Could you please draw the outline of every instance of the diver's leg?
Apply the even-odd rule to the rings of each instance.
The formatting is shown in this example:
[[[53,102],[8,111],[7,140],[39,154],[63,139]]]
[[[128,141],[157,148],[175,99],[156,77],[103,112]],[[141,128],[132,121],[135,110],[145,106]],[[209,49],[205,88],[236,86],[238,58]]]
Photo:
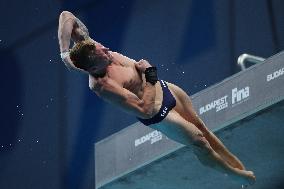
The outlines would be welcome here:
[[[227,174],[237,180],[241,180],[242,184],[246,184],[254,181],[255,178],[252,172],[238,169],[233,167],[222,158],[210,145],[206,138],[204,137],[202,132],[193,124],[187,121],[182,117],[175,110],[171,110],[165,119],[161,123],[150,126],[153,128],[160,131],[170,138],[185,145],[193,145],[195,150],[194,151],[200,161],[205,165]]]
[[[242,162],[226,148],[222,142],[216,137],[214,133],[209,130],[204,123],[199,117],[196,112],[195,112],[190,98],[182,89],[177,86],[173,84],[170,84],[170,87],[173,93],[180,101],[182,103],[180,103],[183,108],[181,109],[184,111],[179,112],[182,117],[189,122],[193,123],[203,134],[204,137],[206,138],[210,145],[214,150],[216,152],[232,166],[235,168],[242,169],[240,170],[245,170],[245,168]]]
[[[204,135],[209,142],[213,149],[225,159],[228,163],[234,167],[239,169],[242,170],[246,170],[246,169],[242,162],[226,148],[223,144],[215,135],[215,134],[210,131],[209,132],[209,133],[204,134]]]
[[[232,166],[241,170],[245,170],[245,167],[241,161],[227,149],[223,143],[217,138],[215,134],[208,129],[204,123],[198,116],[194,110],[190,108],[190,106],[189,104],[187,111],[189,114],[191,118],[195,124],[197,128],[198,128],[202,131],[205,138],[207,139],[211,146],[214,150],[215,151]]]

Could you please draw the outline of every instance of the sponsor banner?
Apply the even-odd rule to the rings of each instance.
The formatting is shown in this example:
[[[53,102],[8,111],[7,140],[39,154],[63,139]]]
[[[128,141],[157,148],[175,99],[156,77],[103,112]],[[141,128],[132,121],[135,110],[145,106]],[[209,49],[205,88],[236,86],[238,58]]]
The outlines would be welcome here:
[[[283,76],[284,72],[284,67],[280,68],[280,69],[275,71],[272,73],[267,75],[267,82],[268,82],[275,79],[280,78],[278,77]]]
[[[153,131],[137,139],[136,138],[134,143],[135,147],[137,147],[142,144],[147,142],[150,141],[150,144],[154,144],[154,143],[159,141],[162,140],[162,133],[156,130]]]
[[[232,89],[232,107],[236,106],[236,105],[240,104],[245,101],[248,100],[248,99],[250,95],[250,88],[251,87],[247,86],[244,88],[240,89],[236,88]]]
[[[192,96],[192,102],[201,118],[210,129],[213,130],[220,128],[220,125],[224,125],[224,123],[228,123],[235,118],[245,114],[248,112],[253,112],[255,108],[265,106],[261,104],[268,104],[273,101],[277,101],[277,99],[281,99],[281,94],[283,97],[284,91],[284,52],[281,52],[262,63],[249,68],[248,69],[237,74],[219,84],[206,89],[198,94]]]
[[[200,107],[199,110],[199,114],[201,115],[212,110],[216,110],[213,112],[218,112],[229,107],[233,107],[242,103],[248,100],[250,96],[250,88],[251,87],[247,86],[239,89],[236,87],[231,90],[231,103],[229,103],[228,99],[228,95],[226,95],[213,101],[212,101],[204,106]]]
[[[226,95],[213,101],[200,108],[199,109],[199,114],[202,115],[202,114],[207,112],[211,110],[215,110],[215,112],[217,112],[224,109],[228,107],[228,103],[227,99],[228,95]]]

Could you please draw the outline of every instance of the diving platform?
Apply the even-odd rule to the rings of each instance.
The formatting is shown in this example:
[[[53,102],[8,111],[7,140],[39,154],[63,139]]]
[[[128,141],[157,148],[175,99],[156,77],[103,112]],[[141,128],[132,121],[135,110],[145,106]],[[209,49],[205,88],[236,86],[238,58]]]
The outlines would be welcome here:
[[[191,96],[192,102],[196,111],[205,123],[223,142],[244,164],[248,170],[253,170],[257,178],[257,182],[251,188],[282,188],[284,171],[284,98],[284,52],[280,52],[264,61],[234,75],[214,85]],[[188,189],[241,188],[225,175],[203,166],[195,156],[190,148],[171,140],[161,133],[137,122],[95,144],[95,177],[96,189],[123,189],[127,188],[138,189]]]

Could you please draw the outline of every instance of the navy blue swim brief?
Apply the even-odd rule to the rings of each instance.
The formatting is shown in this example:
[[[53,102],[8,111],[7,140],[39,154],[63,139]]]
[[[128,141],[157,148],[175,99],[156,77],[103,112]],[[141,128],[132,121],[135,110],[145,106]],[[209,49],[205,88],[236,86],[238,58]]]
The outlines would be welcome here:
[[[146,119],[138,118],[137,116],[137,119],[145,125],[147,126],[153,124],[159,123],[160,122],[168,115],[169,111],[175,107],[176,105],[176,101],[174,97],[168,87],[165,81],[161,80],[159,80],[163,91],[163,101],[160,109],[158,113],[151,118],[150,119]]]

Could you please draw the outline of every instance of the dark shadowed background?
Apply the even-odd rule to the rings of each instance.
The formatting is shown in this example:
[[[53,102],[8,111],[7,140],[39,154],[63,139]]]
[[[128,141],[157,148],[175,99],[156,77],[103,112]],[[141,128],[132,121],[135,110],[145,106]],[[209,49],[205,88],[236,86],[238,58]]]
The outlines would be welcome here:
[[[189,93],[193,94],[226,78],[241,70],[236,63],[237,57],[243,53],[249,53],[266,58],[282,50],[284,46],[284,1],[278,0],[253,0],[249,1],[241,0],[208,0],[204,1],[192,0],[181,0],[177,1],[163,0],[152,1],[148,0],[83,0],[79,1],[63,0],[28,1],[1,0],[0,51],[1,72],[0,77],[1,88],[0,99],[0,189],[29,189],[33,188],[50,189],[94,189],[94,143],[118,131],[135,122],[134,118],[101,101],[88,89],[88,76],[84,75],[66,69],[60,59],[57,32],[59,14],[64,10],[72,11],[88,28],[92,38],[113,50],[137,60],[142,58],[157,66],[159,71],[159,77],[179,85]]]

